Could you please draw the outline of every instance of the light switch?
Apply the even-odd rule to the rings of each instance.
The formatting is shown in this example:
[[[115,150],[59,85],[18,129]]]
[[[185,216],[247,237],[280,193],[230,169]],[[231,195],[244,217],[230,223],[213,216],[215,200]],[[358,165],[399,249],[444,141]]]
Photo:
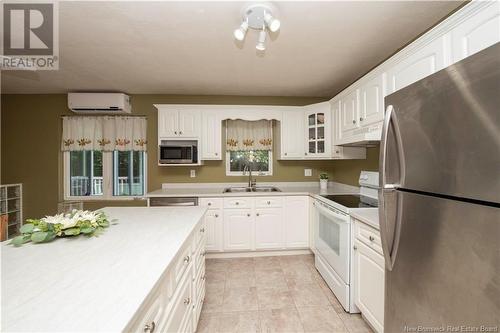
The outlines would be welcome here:
[[[304,169],[304,176],[308,177],[312,176],[312,169]]]
[[[196,176],[196,170],[190,170],[190,176],[191,178],[195,178]]]

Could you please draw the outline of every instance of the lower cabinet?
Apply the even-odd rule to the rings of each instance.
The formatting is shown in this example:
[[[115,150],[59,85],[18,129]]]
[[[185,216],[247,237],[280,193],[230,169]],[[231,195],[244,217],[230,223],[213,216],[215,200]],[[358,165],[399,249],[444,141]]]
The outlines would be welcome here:
[[[205,218],[206,238],[206,252],[269,250],[286,249],[309,249],[309,196],[261,196],[249,197],[238,197],[200,198],[199,204],[208,208]]]
[[[224,250],[238,250],[247,251],[252,250],[253,246],[252,242],[253,238],[254,220],[251,209],[226,209],[224,212],[223,230],[224,238]]]
[[[256,209],[255,218],[255,249],[261,250],[262,249],[279,249],[284,247],[284,229],[282,208],[260,208]]]
[[[129,332],[143,332],[147,333],[158,332],[174,332],[193,333],[196,329],[205,293],[205,235],[206,227],[203,219],[197,226],[174,259],[166,272],[127,326],[124,331]]]
[[[373,244],[362,241],[362,238],[355,236],[354,243],[354,275],[355,297],[355,303],[365,318],[378,333],[383,332],[384,314],[385,269],[384,256],[378,251],[378,246],[372,246]],[[379,233],[378,231],[364,224],[360,225],[363,222],[355,221],[355,235],[360,235],[356,230],[363,229],[362,233],[371,232],[375,235]],[[369,240],[376,238],[374,235]]]

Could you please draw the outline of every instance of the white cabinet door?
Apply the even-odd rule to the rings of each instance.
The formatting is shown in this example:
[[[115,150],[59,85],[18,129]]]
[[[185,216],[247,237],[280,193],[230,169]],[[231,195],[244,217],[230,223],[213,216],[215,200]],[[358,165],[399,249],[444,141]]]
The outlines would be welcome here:
[[[217,209],[215,210],[208,210],[204,218],[205,222],[205,230],[206,238],[205,249],[208,251],[222,251],[222,215],[221,210]]]
[[[360,96],[359,119],[360,126],[362,127],[383,121],[384,115],[384,104],[383,100],[384,96],[384,74],[380,74],[364,84],[360,88]]]
[[[222,120],[217,112],[203,111],[202,116],[202,142],[201,140],[202,148],[202,160],[222,160],[222,137],[221,124]]]
[[[354,274],[355,302],[365,318],[367,319],[377,332],[383,332],[384,312],[384,296],[385,280],[384,258],[373,250],[359,241],[355,239],[354,264]]]
[[[358,89],[356,89],[350,93],[342,98],[341,104],[340,119],[340,125],[341,137],[343,138],[348,135],[345,133],[351,131],[358,127],[358,117],[359,93]]]
[[[267,249],[284,248],[284,241],[283,214],[281,208],[260,208],[256,209],[255,218],[255,249]]]
[[[253,246],[252,241],[254,238],[254,218],[252,215],[252,210],[248,209],[226,209],[224,212],[223,222],[224,236],[224,250],[251,250]]]
[[[451,34],[453,63],[459,61],[500,41],[500,2],[496,1],[489,2],[491,3],[483,2],[484,7],[479,11],[453,29]]]
[[[303,109],[301,108],[297,110],[293,109],[284,111],[281,123],[281,159],[304,159],[304,138],[302,135],[304,132]]]
[[[445,49],[446,45],[444,36],[436,39],[404,58],[393,66],[387,71],[387,93],[389,94],[405,87],[442,69],[450,63],[445,57]]]
[[[305,248],[309,247],[309,197],[305,196],[291,196],[285,198],[284,212],[285,240],[285,244],[286,248]]]
[[[179,119],[179,136],[184,137],[199,137],[200,117],[200,112],[196,111],[186,110],[181,110],[178,117]]]
[[[160,138],[173,137],[177,137],[178,135],[179,112],[176,110],[168,110],[158,109],[158,135]]]

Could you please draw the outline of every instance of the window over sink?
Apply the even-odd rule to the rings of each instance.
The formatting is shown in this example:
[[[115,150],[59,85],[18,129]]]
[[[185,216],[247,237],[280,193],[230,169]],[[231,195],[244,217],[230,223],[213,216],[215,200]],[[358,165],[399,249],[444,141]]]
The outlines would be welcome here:
[[[226,175],[231,176],[240,176],[250,169],[254,175],[266,176],[267,175],[272,175],[272,148],[273,144],[272,127],[272,121],[268,120],[248,121],[239,119],[235,120],[226,120]]]

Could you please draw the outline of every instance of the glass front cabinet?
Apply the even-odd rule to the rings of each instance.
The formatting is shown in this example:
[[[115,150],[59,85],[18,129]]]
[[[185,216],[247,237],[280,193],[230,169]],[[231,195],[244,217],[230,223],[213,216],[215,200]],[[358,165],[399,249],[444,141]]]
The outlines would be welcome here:
[[[306,126],[305,127],[306,143],[305,152],[306,158],[331,158],[331,139],[332,125],[331,108],[329,102],[323,102],[306,106],[305,117]]]

